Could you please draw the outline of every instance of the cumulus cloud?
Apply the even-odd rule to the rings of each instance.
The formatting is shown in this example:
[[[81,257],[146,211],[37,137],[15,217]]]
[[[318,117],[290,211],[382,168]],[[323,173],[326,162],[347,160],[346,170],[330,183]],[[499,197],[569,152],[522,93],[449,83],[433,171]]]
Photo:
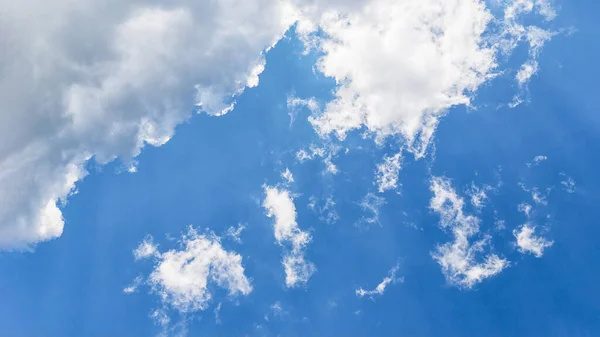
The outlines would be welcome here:
[[[458,196],[447,178],[439,177],[433,177],[431,180],[430,189],[434,195],[430,202],[431,209],[440,215],[440,225],[443,229],[450,230],[455,240],[442,245],[438,245],[432,255],[441,267],[448,281],[460,287],[469,288],[482,281],[499,273],[510,264],[507,260],[487,251],[490,245],[489,236],[485,236],[481,239],[473,241],[473,237],[479,233],[479,226],[480,220],[476,217],[464,214],[464,200]]]
[[[383,162],[377,165],[376,174],[376,185],[378,186],[378,190],[381,194],[387,190],[392,190],[398,187],[399,174],[401,167],[401,152],[400,152],[392,156],[386,156]]]
[[[403,279],[395,276],[399,268],[399,265],[395,265],[388,273],[388,276],[383,279],[381,283],[377,285],[375,289],[371,290],[366,290],[362,288],[357,289],[355,292],[358,297],[370,296],[371,297],[378,295],[383,295],[389,284],[403,281]]]
[[[265,198],[263,202],[263,206],[267,212],[268,217],[274,218],[274,235],[277,243],[281,246],[287,247],[282,262],[286,276],[286,286],[291,287],[306,284],[316,269],[315,265],[311,262],[307,261],[304,256],[304,250],[312,238],[309,233],[300,229],[296,220],[297,214],[292,194],[287,190],[269,186],[264,186]]]
[[[153,269],[146,281],[150,286],[152,292],[159,295],[163,303],[183,313],[205,310],[213,297],[209,288],[211,284],[227,290],[230,296],[247,295],[253,290],[249,279],[245,276],[242,258],[239,254],[225,250],[220,243],[220,238],[212,233],[204,234],[199,233],[191,226],[188,232],[181,237],[181,248],[167,251],[162,253],[157,251],[154,255],[146,254],[141,257],[151,258],[154,263]],[[147,241],[145,239],[135,251],[146,251]]]
[[[423,157],[432,138],[440,117],[450,108],[457,105],[469,105],[472,97],[482,84],[499,73],[498,59],[516,48],[521,40],[529,43],[530,59],[520,75],[524,84],[537,69],[536,58],[544,42],[552,35],[538,27],[521,25],[520,18],[533,12],[551,18],[551,6],[532,1],[513,0],[502,3],[504,16],[494,18],[483,0],[408,0],[404,1],[385,0],[351,1],[344,9],[334,8],[320,17],[312,19],[317,23],[304,25],[306,34],[310,35],[311,29],[320,28],[323,37],[309,40],[322,54],[317,67],[324,74],[336,80],[338,86],[333,100],[327,104],[321,114],[308,119],[322,136],[333,134],[343,140],[349,131],[364,128],[377,135],[377,139],[399,134],[417,158]],[[537,10],[529,9],[529,2]]]
[[[149,0],[117,1],[59,1],[26,0],[0,2],[0,73],[0,141],[0,248],[23,248],[30,244],[58,237],[63,232],[64,221],[60,207],[75,190],[77,182],[86,176],[85,163],[92,158],[101,165],[120,157],[125,163],[131,163],[145,145],[160,146],[173,136],[175,126],[189,118],[194,107],[211,115],[220,115],[232,109],[235,96],[247,86],[257,86],[258,76],[264,67],[264,52],[277,41],[295,19],[294,7],[287,1],[256,0],[240,2],[231,0],[209,1],[178,0],[161,3]]]
[[[530,253],[538,258],[542,257],[545,249],[553,245],[554,241],[549,241],[542,237],[535,236],[534,233],[536,228],[528,224],[524,224],[519,228],[514,230],[513,233],[517,241],[518,250],[522,253]]]

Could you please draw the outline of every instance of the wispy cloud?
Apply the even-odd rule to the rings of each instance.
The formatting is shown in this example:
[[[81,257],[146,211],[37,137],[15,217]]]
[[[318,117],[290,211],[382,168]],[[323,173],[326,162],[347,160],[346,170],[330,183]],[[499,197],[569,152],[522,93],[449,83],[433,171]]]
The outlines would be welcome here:
[[[285,282],[288,287],[294,287],[299,285],[306,284],[316,269],[315,265],[311,262],[305,260],[304,253],[305,248],[311,240],[310,234],[300,229],[296,220],[297,214],[293,198],[291,194],[288,190],[270,186],[264,186],[265,198],[263,202],[263,206],[267,212],[267,216],[274,218],[274,235],[277,243],[287,248],[282,261],[286,276]]]
[[[362,288],[357,289],[355,292],[358,297],[370,296],[370,297],[383,295],[385,291],[390,284],[399,282],[403,282],[403,278],[395,276],[399,268],[399,264],[397,264],[388,272],[388,276],[385,277],[374,289],[370,290],[366,290]]]
[[[473,242],[472,238],[479,233],[479,219],[474,216],[463,214],[464,200],[458,196],[447,178],[439,177],[432,177],[430,187],[434,195],[430,202],[430,208],[440,215],[440,226],[444,229],[450,230],[455,240],[438,246],[432,255],[441,267],[444,274],[449,282],[460,287],[469,288],[482,281],[499,273],[509,265],[508,261],[492,253],[486,253],[486,248],[490,246],[489,236],[485,236],[481,239]]]

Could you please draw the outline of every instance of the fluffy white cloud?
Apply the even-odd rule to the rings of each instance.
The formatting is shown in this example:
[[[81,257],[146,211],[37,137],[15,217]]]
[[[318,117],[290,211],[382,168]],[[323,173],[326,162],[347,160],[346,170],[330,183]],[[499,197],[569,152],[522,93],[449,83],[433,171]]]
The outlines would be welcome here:
[[[307,33],[319,26],[326,37],[320,38],[308,35],[306,39],[323,53],[317,67],[322,73],[335,79],[338,84],[334,100],[328,103],[320,116],[310,116],[311,123],[321,135],[334,134],[342,140],[348,131],[365,127],[379,139],[391,135],[400,135],[417,158],[424,156],[440,117],[449,108],[456,105],[469,105],[472,97],[480,86],[498,73],[498,55],[509,54],[522,40],[530,44],[530,59],[527,64],[537,66],[536,58],[543,43],[551,37],[551,33],[534,26],[523,26],[519,21],[525,14],[538,13],[549,19],[552,15],[550,6],[539,1],[517,0],[501,2],[503,17],[494,18],[483,0],[373,0],[369,1],[350,1],[345,8],[333,8],[320,17],[312,19],[317,23],[303,25]],[[530,66],[519,75],[523,83],[534,73],[534,67]]]
[[[180,249],[174,249],[161,253],[156,249],[154,254],[145,254],[141,257],[152,257],[155,265],[147,280],[153,291],[161,297],[163,303],[185,313],[206,309],[212,297],[209,287],[209,283],[213,284],[227,290],[231,296],[242,295],[247,295],[253,290],[250,282],[244,273],[242,258],[239,254],[225,250],[222,246],[218,237],[212,233],[206,234],[199,234],[194,228],[190,227],[188,233],[182,236]],[[135,251],[148,251],[148,240],[144,240]]]
[[[159,3],[151,0],[116,1],[62,0],[50,2],[40,0],[0,1],[0,73],[0,207],[0,248],[15,248],[61,236],[64,223],[59,207],[75,189],[75,184],[86,175],[84,164],[92,157],[102,165],[118,157],[129,163],[147,143],[156,147],[168,141],[173,134],[175,126],[188,118],[195,105],[212,116],[222,114],[232,109],[233,97],[247,86],[255,86],[264,65],[263,52],[278,40],[294,20],[294,10],[288,2],[265,0],[242,1],[232,0],[206,1],[177,0]]]
[[[277,243],[287,248],[282,261],[286,276],[286,286],[291,287],[306,284],[316,269],[315,265],[304,258],[304,250],[307,245],[311,241],[311,237],[309,233],[301,230],[298,226],[296,219],[297,215],[293,198],[289,191],[278,187],[264,186],[265,198],[263,202],[263,206],[267,212],[267,217],[274,217],[274,235]]]
[[[389,271],[388,276],[383,279],[381,283],[377,285],[375,289],[371,290],[366,290],[362,288],[357,289],[355,292],[358,297],[381,295],[384,293],[389,284],[403,281],[403,279],[395,276],[399,268],[399,265],[396,265]]]
[[[542,257],[545,248],[549,247],[553,245],[553,241],[549,241],[542,237],[535,236],[535,227],[531,226],[528,224],[524,224],[518,229],[513,230],[513,234],[517,240],[517,244],[518,248],[521,253],[530,253],[538,258]]]
[[[399,174],[401,167],[401,152],[399,152],[393,156],[385,157],[383,162],[377,165],[376,176],[376,185],[378,186],[378,190],[381,194],[387,190],[397,189],[398,185]]]
[[[489,277],[496,275],[509,265],[509,261],[485,250],[489,247],[489,237],[485,236],[481,239],[473,242],[472,238],[479,233],[479,219],[471,215],[467,215],[463,213],[464,201],[456,193],[448,179],[440,177],[432,177],[430,188],[434,195],[430,202],[430,208],[440,215],[440,226],[444,229],[450,230],[455,240],[438,246],[432,257],[437,261],[448,281],[460,287],[469,288]]]

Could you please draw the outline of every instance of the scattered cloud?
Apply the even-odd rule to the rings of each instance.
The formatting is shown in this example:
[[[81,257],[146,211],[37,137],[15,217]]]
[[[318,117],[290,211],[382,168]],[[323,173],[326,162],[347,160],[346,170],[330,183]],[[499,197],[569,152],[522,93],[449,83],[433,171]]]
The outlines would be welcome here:
[[[547,160],[548,159],[547,156],[539,155],[534,157],[532,162],[526,164],[528,168],[539,165],[539,163],[540,163]]]
[[[124,288],[123,291],[124,293],[129,294],[136,292],[137,292],[138,288],[143,282],[144,280],[142,276],[137,276],[130,285]]]
[[[263,206],[267,212],[267,216],[274,219],[274,235],[277,243],[281,246],[285,246],[287,250],[284,254],[282,262],[286,276],[286,287],[294,287],[299,285],[306,284],[316,269],[315,265],[311,262],[305,260],[304,255],[305,248],[312,239],[309,233],[301,230],[298,226],[296,219],[297,215],[293,197],[289,191],[278,187],[264,186],[265,198],[263,202]]]
[[[157,245],[153,243],[153,239],[151,236],[147,236],[134,251],[133,253],[136,261],[137,260],[144,259],[149,257],[158,255]]]
[[[290,117],[290,127],[296,119],[298,113],[301,108],[307,108],[311,113],[311,115],[317,114],[320,110],[319,105],[315,98],[304,99],[293,96],[288,96],[287,103],[288,114]]]
[[[361,222],[365,222],[368,224],[380,224],[379,217],[380,209],[385,203],[385,199],[376,195],[373,193],[367,193],[360,203],[360,207],[366,212],[370,213],[370,216],[364,216],[361,218]]]
[[[509,265],[509,261],[485,250],[490,246],[490,236],[484,236],[479,240],[472,242],[472,238],[479,233],[479,218],[469,215],[465,215],[463,211],[464,205],[463,199],[458,196],[447,178],[439,177],[432,177],[430,187],[434,195],[430,202],[430,208],[440,215],[440,226],[450,231],[454,237],[454,241],[438,246],[432,254],[434,258],[442,268],[444,274],[449,282],[463,288],[469,288],[482,281],[499,273]]]
[[[220,301],[216,307],[215,307],[213,311],[215,319],[215,324],[219,325],[219,324],[223,323],[222,322],[220,318],[220,312],[222,305],[222,304]]]
[[[238,224],[238,226],[236,227],[229,227],[225,234],[228,237],[237,243],[242,243],[241,236],[242,232],[246,229],[246,226],[242,224]]]
[[[549,241],[543,238],[534,235],[536,228],[528,224],[524,224],[518,229],[514,229],[513,234],[517,241],[518,250],[522,253],[530,253],[538,258],[542,257],[544,250],[549,247],[553,245],[553,241]]]
[[[336,203],[331,196],[327,197],[324,202],[321,206],[317,205],[317,201],[315,197],[311,196],[309,200],[308,208],[315,212],[315,213],[319,214],[319,220],[324,222],[328,224],[334,224],[339,220],[339,216],[335,208]]]
[[[517,208],[519,212],[523,213],[526,217],[530,217],[532,209],[532,206],[526,203],[520,203]]]
[[[558,33],[552,31],[543,29],[535,25],[525,26],[521,23],[519,18],[534,14],[540,15],[547,21],[551,21],[556,17],[556,13],[548,1],[542,0],[512,0],[507,2],[504,12],[504,18],[503,23],[506,28],[503,30],[504,39],[500,46],[500,50],[506,54],[510,53],[521,41],[526,41],[529,47],[528,52],[529,56],[527,60],[522,64],[515,77],[518,84],[521,88],[525,88],[532,76],[536,74],[539,69],[538,57],[545,43]],[[524,102],[523,96],[526,90],[518,93],[514,96],[513,101],[509,106],[514,107]]]
[[[490,185],[485,185],[481,188],[476,185],[473,181],[469,187],[466,192],[471,198],[471,203],[475,208],[480,209],[484,207],[487,200],[488,199],[487,192],[493,189]]]
[[[576,189],[576,184],[572,177],[567,176],[563,173],[560,174],[565,177],[565,178],[566,179],[561,181],[561,185],[563,186],[564,191],[566,191],[568,193],[575,193]]]
[[[398,187],[399,174],[401,167],[401,152],[399,152],[392,156],[386,156],[383,162],[377,165],[376,176],[376,185],[378,186],[378,190],[381,194],[387,190],[392,190]]]
[[[337,155],[337,154],[341,148],[339,146],[332,144],[327,144],[321,147],[311,144],[308,149],[303,149],[299,150],[296,154],[296,159],[301,163],[302,163],[308,160],[312,160],[318,157],[322,158],[323,162],[325,166],[325,172],[332,174],[337,174],[339,171],[337,167],[333,162],[333,157]]]
[[[545,192],[545,193],[540,192],[538,188],[536,187],[531,188],[527,188],[525,184],[521,182],[519,185],[523,191],[530,193],[532,199],[536,205],[542,205],[546,206],[547,204],[547,198],[550,193],[552,189],[551,188],[547,188]]]
[[[271,318],[281,319],[285,316],[289,314],[288,312],[284,310],[280,301],[276,301],[276,302],[269,306],[269,310],[264,316],[264,320],[268,322],[269,320],[270,322]]]
[[[398,264],[388,272],[388,276],[383,279],[381,283],[377,285],[375,289],[371,290],[365,290],[362,288],[357,289],[355,292],[358,297],[370,296],[371,297],[378,295],[383,295],[387,287],[392,283],[403,282],[403,278],[396,277],[396,274],[399,268]]]
[[[245,275],[241,256],[234,252],[227,251],[221,246],[220,238],[212,233],[200,234],[191,225],[188,232],[182,236],[180,249],[174,249],[161,253],[157,251],[154,255],[146,254],[140,255],[140,258],[152,258],[155,265],[146,282],[151,286],[152,292],[159,295],[164,305],[171,307],[183,313],[206,310],[212,297],[209,287],[210,283],[227,290],[230,296],[247,295],[253,290],[249,280]],[[145,240],[135,251],[146,251],[145,246],[152,240]]]
[[[293,175],[289,169],[290,168],[286,168],[284,172],[281,173],[281,176],[285,181],[288,185],[293,183],[294,182],[294,178]]]

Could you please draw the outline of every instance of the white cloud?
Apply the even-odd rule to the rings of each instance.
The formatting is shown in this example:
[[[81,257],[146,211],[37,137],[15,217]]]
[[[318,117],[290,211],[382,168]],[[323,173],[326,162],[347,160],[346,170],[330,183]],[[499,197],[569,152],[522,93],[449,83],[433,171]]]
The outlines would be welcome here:
[[[285,171],[281,173],[281,177],[285,180],[287,184],[292,184],[294,181],[293,175],[289,169],[287,167]]]
[[[288,315],[288,312],[284,310],[280,301],[276,301],[276,302],[269,306],[269,312],[264,315],[264,320],[268,322],[271,318],[277,318],[281,319],[285,316]]]
[[[517,208],[519,212],[523,213],[524,215],[528,217],[531,215],[532,207],[532,206],[526,203],[520,203]]]
[[[494,189],[489,185],[485,185],[481,188],[475,185],[474,181],[465,192],[471,197],[471,203],[475,208],[480,209],[484,207],[486,202],[488,198],[486,191]]]
[[[371,290],[365,290],[362,288],[357,289],[355,292],[358,297],[370,296],[372,297],[376,295],[383,295],[386,289],[391,283],[401,282],[404,280],[395,276],[399,268],[399,265],[395,265],[388,273],[388,276],[383,279],[381,283],[377,285],[375,289]]]
[[[563,185],[563,189],[568,193],[574,193],[576,190],[576,184],[573,178],[566,176],[564,173],[560,175],[567,177],[564,179],[566,180],[561,181],[561,185]]]
[[[238,226],[236,227],[229,227],[225,234],[226,236],[230,238],[234,241],[238,243],[242,243],[241,236],[242,232],[245,230],[246,226],[242,224],[238,224]]]
[[[301,108],[306,107],[311,113],[311,115],[319,112],[320,108],[316,99],[314,98],[304,99],[293,96],[289,96],[287,100],[287,104],[288,114],[290,117],[290,126],[294,121]]]
[[[336,203],[331,196],[326,198],[322,206],[318,206],[316,198],[312,195],[309,200],[308,208],[315,212],[315,213],[319,214],[319,220],[320,220],[328,224],[333,224],[339,220],[339,216],[335,208]]]
[[[310,121],[321,135],[334,134],[342,140],[349,131],[365,127],[368,131],[376,134],[378,139],[391,135],[400,135],[417,158],[423,157],[432,138],[440,116],[455,105],[469,105],[472,97],[481,85],[499,72],[498,61],[499,55],[511,52],[522,40],[529,42],[531,62],[535,61],[541,47],[549,37],[541,28],[520,25],[519,19],[531,12],[511,1],[501,4],[506,12],[505,17],[493,18],[484,1],[464,0],[374,0],[365,2],[350,1],[346,9],[333,9],[317,19],[324,36],[315,44],[323,54],[317,68],[324,74],[335,79],[338,85],[334,98],[319,116],[311,116]],[[540,7],[537,12],[550,15],[551,6]]]
[[[396,189],[398,186],[399,174],[401,167],[401,152],[394,155],[389,157],[385,157],[383,162],[377,165],[376,178],[376,183],[378,187],[378,191],[382,193],[388,190]]]
[[[533,157],[533,161],[532,163],[528,163],[526,164],[528,168],[531,168],[532,166],[536,166],[540,163],[547,160],[548,159],[547,156],[540,155]]]
[[[155,324],[165,327],[165,328],[170,324],[171,320],[169,316],[163,308],[159,309],[157,309],[153,311],[150,315],[150,317],[154,320]]]
[[[142,276],[137,276],[132,283],[132,284],[124,288],[123,291],[124,293],[128,294],[132,293],[137,292],[138,287],[142,284],[144,279],[143,278]]]
[[[301,163],[308,160],[312,160],[318,157],[322,158],[325,165],[325,172],[332,174],[337,174],[339,171],[337,167],[333,162],[333,157],[340,151],[340,147],[334,144],[326,144],[321,147],[316,146],[315,144],[311,144],[307,150],[303,149],[299,150],[296,154],[296,159]]]
[[[286,246],[287,250],[284,254],[282,262],[286,276],[286,286],[291,287],[306,284],[316,269],[315,265],[311,262],[305,260],[304,255],[304,250],[307,245],[311,241],[311,237],[309,233],[301,230],[298,226],[296,219],[297,215],[293,197],[288,190],[282,189],[276,187],[264,186],[265,196],[263,206],[267,212],[267,217],[274,217],[274,235],[277,243],[282,246]]]
[[[539,191],[538,187],[528,188],[524,183],[520,182],[519,185],[523,191],[530,193],[532,199],[536,205],[542,205],[546,206],[547,204],[547,197],[551,191],[551,188],[547,188],[545,194]]]
[[[549,241],[541,237],[534,236],[535,231],[535,227],[531,226],[528,224],[524,224],[518,229],[513,230],[513,234],[517,240],[517,244],[518,248],[521,253],[530,253],[539,258],[543,256],[544,249],[553,245],[553,241]]]
[[[247,86],[255,86],[264,65],[263,52],[278,40],[294,20],[294,9],[285,1],[255,0],[242,2],[231,0],[207,1],[176,0],[162,3],[150,0],[116,1],[25,0],[0,2],[1,21],[0,26],[0,135],[0,248],[24,248],[31,244],[59,237],[63,231],[64,219],[57,205],[65,202],[80,180],[86,176],[85,163],[91,158],[102,165],[120,157],[127,166],[145,145],[160,146],[173,136],[175,126],[189,118],[195,104],[208,114],[217,115],[230,111],[235,97]]]
[[[250,282],[244,273],[244,268],[242,264],[242,258],[238,253],[226,251],[221,245],[220,240],[215,234],[199,234],[194,228],[190,227],[188,233],[182,236],[180,249],[173,249],[163,253],[157,252],[153,257],[154,267],[146,282],[152,287],[152,292],[158,294],[165,305],[170,306],[183,313],[207,309],[212,296],[209,287],[209,282],[226,290],[230,296],[247,295],[253,290]],[[145,249],[140,249],[146,242],[145,240],[136,251]],[[149,258],[152,255],[144,255]]]
[[[495,254],[487,252],[485,247],[489,247],[489,237],[485,236],[479,240],[472,243],[472,238],[479,233],[479,218],[463,214],[464,200],[457,195],[448,179],[440,177],[432,177],[430,188],[434,195],[430,202],[430,208],[440,215],[440,226],[444,229],[450,230],[455,240],[438,246],[432,257],[437,261],[448,281],[460,287],[469,288],[489,277],[496,275],[509,265],[508,261]]]
[[[380,209],[385,203],[385,199],[376,195],[372,193],[367,193],[361,201],[359,205],[362,209],[370,214],[370,216],[365,217],[363,216],[360,221],[370,224],[380,224],[379,219],[379,215]]]
[[[136,261],[137,260],[144,259],[149,257],[158,255],[159,253],[157,249],[157,245],[153,243],[153,239],[151,236],[147,236],[133,252]]]
[[[213,311],[215,318],[215,324],[221,324],[222,322],[220,318],[220,312],[222,305],[222,304],[220,301]]]

